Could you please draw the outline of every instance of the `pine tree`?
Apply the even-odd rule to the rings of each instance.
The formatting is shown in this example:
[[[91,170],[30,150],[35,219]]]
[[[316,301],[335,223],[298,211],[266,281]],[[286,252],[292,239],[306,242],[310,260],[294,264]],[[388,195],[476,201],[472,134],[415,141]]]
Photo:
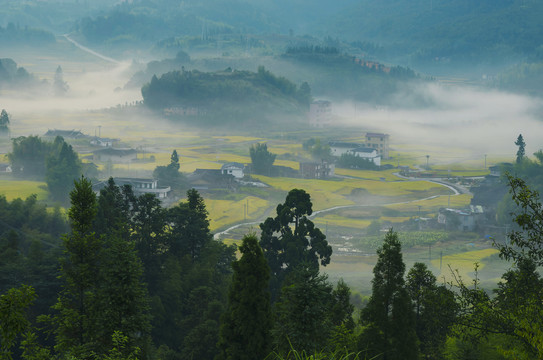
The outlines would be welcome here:
[[[170,253],[180,257],[188,254],[193,261],[199,257],[201,251],[212,238],[209,228],[208,214],[203,199],[195,189],[191,189],[187,191],[187,202],[181,203],[177,206],[169,210],[169,216],[171,224],[171,236]]]
[[[415,263],[408,273],[406,286],[415,309],[416,330],[417,336],[420,341],[420,349],[421,353],[425,358],[430,359],[439,358],[441,354],[451,327],[456,318],[457,306],[453,292],[448,289],[443,285],[439,286],[436,283],[436,278],[427,268],[425,264],[421,263]]]
[[[390,230],[385,237],[383,245],[377,250],[378,260],[373,270],[374,276],[372,283],[372,296],[361,314],[362,325],[366,327],[361,336],[361,349],[368,349],[368,356],[382,356],[383,360],[400,359],[418,359],[418,341],[415,330],[415,320],[410,298],[405,287],[404,277],[405,269],[401,251],[401,244],[396,233]]]
[[[1,113],[0,114],[0,133],[8,133],[9,131],[9,127],[10,121],[9,116],[5,109],[2,109]]]
[[[522,134],[519,134],[519,135],[515,143],[518,147],[518,150],[516,156],[516,163],[519,164],[521,163],[525,156],[525,147],[526,145],[523,138]]]
[[[242,255],[240,259],[231,264],[234,271],[232,282],[229,293],[228,308],[222,318],[219,346],[221,349],[222,359],[240,360],[263,359],[268,355],[271,349],[270,339],[271,319],[270,294],[268,288],[269,276],[269,268],[255,234],[245,236],[239,249]]]
[[[269,217],[260,226],[262,232],[260,244],[263,250],[271,270],[271,283],[272,299],[276,298],[286,275],[302,264],[309,266],[318,272],[319,265],[326,266],[330,261],[332,249],[326,240],[326,236],[314,224],[308,217],[312,214],[312,205],[309,194],[301,189],[293,189],[288,193],[284,204],[278,204],[276,211],[278,215],[274,218]]]
[[[95,352],[104,354],[112,345],[111,340],[115,332],[122,332],[127,338],[128,351],[134,347],[145,348],[149,339],[150,329],[150,320],[147,290],[142,282],[143,268],[134,248],[134,243],[130,242],[118,235],[113,234],[104,239],[105,247],[103,253],[99,276],[100,280],[94,300],[93,309],[93,335],[96,339]]]
[[[54,318],[56,326],[56,350],[62,353],[85,357],[90,354],[91,346],[94,336],[90,331],[93,315],[91,311],[96,292],[102,243],[92,230],[93,221],[96,214],[96,196],[93,191],[90,181],[83,177],[78,181],[74,182],[74,188],[70,193],[72,207],[68,210],[68,215],[71,222],[72,233],[64,237],[65,255],[61,260],[61,278],[65,283],[53,308],[58,311]]]
[[[324,349],[333,327],[328,316],[333,302],[333,286],[327,282],[327,276],[319,274],[318,270],[311,267],[300,266],[287,276],[279,299],[275,305],[275,321],[272,333],[277,350],[282,354],[287,354],[292,348],[299,352],[305,352],[311,354],[318,352]]]

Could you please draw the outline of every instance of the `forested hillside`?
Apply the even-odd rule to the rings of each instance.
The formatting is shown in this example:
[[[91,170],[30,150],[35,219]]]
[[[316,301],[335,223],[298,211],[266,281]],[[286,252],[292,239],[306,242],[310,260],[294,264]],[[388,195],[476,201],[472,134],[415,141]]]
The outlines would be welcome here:
[[[307,110],[311,99],[310,87],[305,83],[298,87],[285,78],[275,76],[261,66],[256,72],[229,70],[212,73],[205,73],[197,71],[175,71],[164,74],[159,78],[154,76],[149,84],[143,85],[142,92],[144,103],[150,108],[164,111],[169,115],[193,118],[207,122],[216,122],[219,112],[221,121],[226,123],[247,121],[253,119],[264,119],[271,115],[292,114],[300,116]]]
[[[543,13],[543,3],[532,0],[486,0],[473,2],[467,0],[449,1],[445,0],[411,1],[388,0],[384,1],[363,0],[347,10],[340,15],[332,18],[328,30],[335,35],[344,39],[372,41],[384,45],[389,58],[395,58],[418,68],[442,62],[442,66],[450,67],[482,64],[500,66],[510,64],[535,53],[543,33],[540,23]]]

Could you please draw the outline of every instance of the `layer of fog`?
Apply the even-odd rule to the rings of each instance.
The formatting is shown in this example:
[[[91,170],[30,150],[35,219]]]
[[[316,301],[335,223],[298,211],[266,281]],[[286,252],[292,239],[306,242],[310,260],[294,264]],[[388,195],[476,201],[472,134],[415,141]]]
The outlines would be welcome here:
[[[334,113],[338,115],[342,124],[362,127],[372,131],[384,132],[391,134],[391,142],[414,144],[431,145],[453,150],[463,149],[473,153],[515,156],[517,148],[514,142],[521,133],[526,143],[526,154],[530,155],[543,147],[543,99],[484,89],[454,85],[436,84],[419,85],[397,95],[396,103],[406,105],[397,107],[378,107],[365,104],[347,102],[334,104]],[[426,105],[415,108],[406,104],[413,104],[415,98]]]
[[[64,70],[63,79],[67,86],[67,91],[61,95],[54,93],[54,77],[52,73],[50,79],[45,78],[51,85],[49,91],[43,91],[39,93],[30,90],[26,93],[21,91],[2,94],[2,107],[13,113],[60,111],[93,110],[113,107],[142,100],[140,89],[132,89],[124,90],[123,88],[126,83],[130,63],[122,63],[101,71],[68,71]]]
[[[340,124],[355,126],[364,130],[390,133],[392,144],[430,145],[453,151],[463,149],[475,154],[515,155],[517,148],[514,144],[518,134],[522,134],[527,145],[526,152],[529,156],[543,146],[543,103],[541,99],[472,87],[434,83],[413,87],[396,95],[395,106],[381,107],[347,101],[333,104],[334,113],[339,116]],[[123,88],[132,75],[129,62],[116,65],[112,64],[102,71],[88,71],[73,69],[64,72],[64,78],[69,88],[64,96],[58,98],[51,93],[28,96],[20,93],[1,93],[2,107],[27,125],[19,132],[15,121],[12,126],[15,135],[25,135],[33,118],[51,118],[58,114],[57,121],[53,123],[40,123],[44,128],[61,128],[93,129],[107,119],[94,123],[75,124],[62,114],[73,112],[82,112],[129,105],[142,100],[140,88],[128,89]],[[149,126],[157,126],[157,121],[149,121]],[[53,82],[53,73],[48,81]]]

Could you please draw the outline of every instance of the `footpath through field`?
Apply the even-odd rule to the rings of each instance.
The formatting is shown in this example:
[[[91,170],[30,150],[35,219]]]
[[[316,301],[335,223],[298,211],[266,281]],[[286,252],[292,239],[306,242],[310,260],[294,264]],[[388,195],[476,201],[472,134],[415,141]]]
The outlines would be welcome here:
[[[425,181],[437,184],[446,187],[455,193],[451,196],[455,196],[465,194],[470,194],[469,190],[466,188],[457,184],[453,184],[440,178],[432,179],[407,177],[403,176],[398,173],[394,173],[394,175],[408,181]],[[348,205],[336,206],[325,209],[314,211],[309,218],[313,218],[317,215],[341,209],[355,208],[372,207],[376,204],[359,204],[357,205]],[[234,225],[218,233],[214,234],[214,240],[220,240],[221,236],[226,235],[231,231],[240,227],[260,224],[263,220],[257,220],[259,221],[246,222]],[[452,195],[435,195],[428,197],[400,202],[380,204],[380,206],[385,206],[405,204],[413,203],[432,199],[444,196],[450,196]]]

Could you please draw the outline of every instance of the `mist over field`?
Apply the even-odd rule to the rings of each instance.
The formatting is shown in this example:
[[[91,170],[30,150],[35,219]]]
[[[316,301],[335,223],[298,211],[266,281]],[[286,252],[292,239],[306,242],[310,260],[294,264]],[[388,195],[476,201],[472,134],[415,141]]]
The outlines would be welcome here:
[[[270,359],[387,359],[391,360],[543,358],[542,211],[538,197],[543,187],[543,0],[117,0],[0,0],[0,319],[13,320],[0,323],[0,354],[15,360],[42,359]]]
[[[334,105],[334,109],[341,118],[340,122],[346,125],[366,127],[391,134],[396,141],[415,144],[439,145],[445,148],[455,149],[462,148],[476,152],[491,152],[513,156],[518,148],[514,145],[517,135],[522,133],[527,145],[527,154],[531,154],[543,147],[543,99],[495,90],[457,85],[432,84],[415,85],[410,91],[396,94],[396,106],[380,107],[364,104],[347,102]],[[427,105],[413,105],[419,103]]]

